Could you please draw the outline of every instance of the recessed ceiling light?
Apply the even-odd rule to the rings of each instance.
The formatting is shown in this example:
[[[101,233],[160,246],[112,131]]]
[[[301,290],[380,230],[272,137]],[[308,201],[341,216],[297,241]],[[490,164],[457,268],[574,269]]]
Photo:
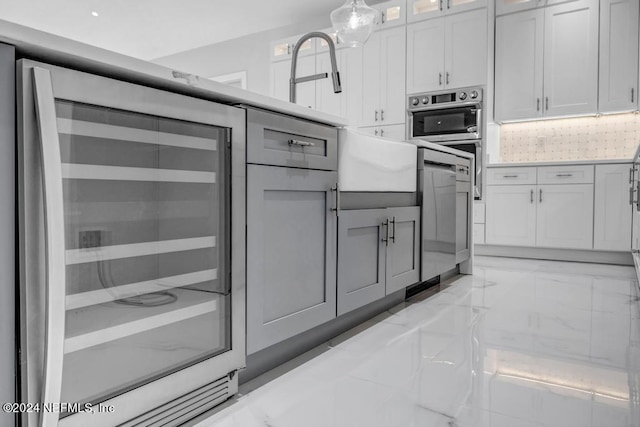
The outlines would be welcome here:
[[[94,11],[92,11],[91,14],[92,16],[97,17],[99,16],[98,12]]]

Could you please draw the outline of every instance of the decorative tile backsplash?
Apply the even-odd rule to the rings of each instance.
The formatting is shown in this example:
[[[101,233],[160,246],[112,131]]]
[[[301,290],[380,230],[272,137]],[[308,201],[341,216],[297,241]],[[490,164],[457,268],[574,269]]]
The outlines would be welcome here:
[[[631,159],[640,141],[640,113],[625,113],[624,114],[604,115],[597,117],[588,117],[546,120],[529,122],[503,124],[500,129],[500,161],[506,163],[517,162],[588,160],[609,159]]]

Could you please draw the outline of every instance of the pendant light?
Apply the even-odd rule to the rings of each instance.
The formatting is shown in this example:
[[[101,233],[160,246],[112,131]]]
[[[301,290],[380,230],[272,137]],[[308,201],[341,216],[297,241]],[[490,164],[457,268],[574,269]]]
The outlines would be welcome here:
[[[347,0],[344,5],[331,12],[330,16],[333,27],[340,42],[352,47],[358,47],[364,44],[371,34],[378,19],[378,12],[366,4],[364,0]]]

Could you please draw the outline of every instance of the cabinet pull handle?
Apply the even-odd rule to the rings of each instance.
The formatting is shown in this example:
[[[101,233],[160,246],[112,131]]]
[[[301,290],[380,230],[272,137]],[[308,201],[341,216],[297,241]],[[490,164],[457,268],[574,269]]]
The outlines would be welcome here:
[[[537,98],[536,101],[536,111],[540,111],[540,98]]]
[[[440,0],[440,11],[444,10],[443,9],[443,0]]]
[[[632,88],[631,91],[631,101],[633,104],[634,100],[634,88]]]
[[[289,139],[291,140],[288,140],[288,144],[291,146],[295,145],[303,147],[311,147],[315,146],[315,143],[306,141],[302,141],[293,139]]]
[[[560,173],[556,174],[556,177],[571,177],[574,175],[571,173]]]
[[[387,218],[382,224],[383,227],[385,227],[385,238],[384,236],[381,240],[388,246],[389,242],[389,219]]]
[[[635,188],[632,186],[629,190],[629,204],[632,205],[633,205],[634,199]]]
[[[534,191],[532,188],[530,191],[530,203],[533,204],[534,202]]]
[[[516,178],[519,176],[517,175],[503,175],[503,178]]]
[[[545,103],[546,109],[548,112],[549,108],[549,98],[547,97],[545,99]]]
[[[384,134],[384,129],[380,129],[380,136],[382,137]]]
[[[637,181],[636,186],[636,193],[639,195],[636,201],[636,210],[639,211],[640,211],[640,181]]]
[[[289,44],[287,44],[287,54],[291,54],[291,45]]]
[[[542,189],[540,189],[539,192],[539,202],[541,203],[543,199],[542,198]]]
[[[450,76],[449,72],[446,72],[446,78],[445,82],[448,86],[450,82],[449,77]]]
[[[396,227],[396,220],[395,216],[393,216],[391,221],[388,221],[391,223],[392,227],[392,233],[390,237],[389,238],[392,243],[395,243]]]
[[[385,13],[384,10],[381,14],[382,20],[382,24],[386,23],[385,22]]]
[[[340,216],[339,215],[340,205],[340,200],[339,183],[335,183],[335,187],[331,187],[330,190],[335,193],[334,203],[335,203],[333,208],[330,210],[336,212],[336,217]]]
[[[375,110],[375,120],[377,123],[378,119],[378,110]]]
[[[447,9],[450,9],[450,0],[447,0]]]
[[[380,111],[380,121],[384,121],[384,111],[382,108]]]
[[[377,136],[378,134],[378,129],[375,129],[374,131],[374,135]]]
[[[439,73],[439,84],[441,87],[442,83],[442,73]]]
[[[633,182],[634,168],[632,168],[634,167],[630,168],[629,173],[629,184],[631,184]]]

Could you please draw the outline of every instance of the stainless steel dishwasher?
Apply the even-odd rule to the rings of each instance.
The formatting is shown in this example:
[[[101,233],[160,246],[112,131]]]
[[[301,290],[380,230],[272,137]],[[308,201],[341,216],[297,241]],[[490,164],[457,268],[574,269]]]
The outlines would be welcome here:
[[[426,281],[456,267],[456,156],[442,152],[421,148],[418,152],[418,179],[420,203],[422,208],[421,271],[421,280]]]

